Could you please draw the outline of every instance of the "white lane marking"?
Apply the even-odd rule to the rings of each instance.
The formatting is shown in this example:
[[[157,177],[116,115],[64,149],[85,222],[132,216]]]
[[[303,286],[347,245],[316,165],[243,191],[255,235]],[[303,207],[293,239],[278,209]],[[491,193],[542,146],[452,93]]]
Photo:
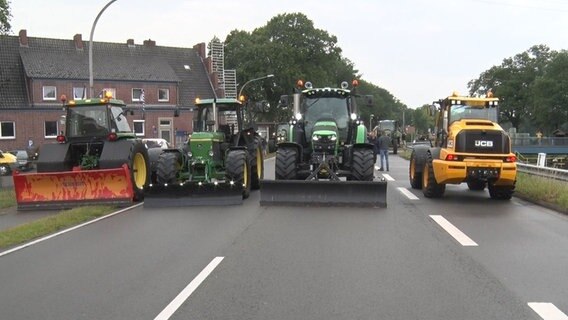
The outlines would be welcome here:
[[[99,221],[105,219],[137,207],[142,205],[144,203],[141,203],[128,207],[107,215],[91,220],[79,225],[69,228],[47,236],[40,238],[22,245],[0,253],[0,257],[39,243],[50,239],[66,233],[80,228]]]
[[[403,187],[398,187],[397,189],[408,198],[411,200],[418,200],[420,199],[411,192],[405,188]]]
[[[531,307],[539,316],[545,320],[568,320],[568,316],[559,309],[552,303],[546,303],[532,302],[527,304]]]
[[[477,246],[479,245],[461,231],[442,216],[440,215],[430,215],[431,218],[436,222],[447,232],[459,242],[463,246]]]
[[[173,299],[164,310],[153,319],[156,320],[166,320],[170,318],[177,310],[189,297],[199,286],[216,267],[220,264],[224,257],[216,257]]]
[[[393,179],[389,174],[382,174],[385,179],[389,181],[395,181],[394,177]]]

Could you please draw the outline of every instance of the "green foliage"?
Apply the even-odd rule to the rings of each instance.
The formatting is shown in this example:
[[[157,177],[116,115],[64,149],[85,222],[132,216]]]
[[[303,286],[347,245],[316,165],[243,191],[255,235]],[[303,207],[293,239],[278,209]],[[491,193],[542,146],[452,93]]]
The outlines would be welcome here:
[[[269,112],[263,115],[265,121],[286,122],[292,117],[291,110],[277,106],[280,96],[291,94],[297,80],[311,81],[315,87],[339,87],[342,81],[360,80],[359,95],[373,95],[374,105],[368,105],[362,97],[358,104],[361,108],[361,118],[368,120],[371,113],[379,116],[384,119],[402,119],[401,109],[406,107],[385,90],[361,80],[351,61],[343,56],[341,48],[337,46],[337,38],[323,30],[315,28],[314,23],[301,13],[287,13],[275,16],[265,25],[250,32],[234,30],[225,38],[225,67],[237,70],[238,83],[243,84],[248,80],[272,74],[276,77],[248,85],[243,92],[252,101],[268,100],[271,106]]]
[[[468,85],[471,94],[484,94],[489,89],[493,89],[493,93],[500,98],[501,121],[509,121],[513,127],[519,129],[522,125],[529,126],[534,131],[534,124],[546,132],[550,132],[562,125],[560,119],[566,119],[566,98],[563,97],[568,82],[561,82],[565,77],[566,57],[551,50],[546,45],[535,45],[526,51],[509,58],[504,59],[501,65],[492,67],[481,74],[478,79],[471,80]]]
[[[114,208],[107,206],[92,206],[88,207],[82,207],[69,210],[63,211],[52,216],[46,217],[8,229],[0,231],[0,248],[4,248],[20,244],[58,231],[108,214],[114,211]]]
[[[11,31],[11,26],[10,21],[11,17],[10,8],[10,2],[7,0],[0,0],[0,35],[5,34],[9,34]]]
[[[545,203],[549,203],[561,210],[568,213],[568,185],[564,182],[556,180],[538,177],[521,173],[518,173],[515,193],[519,194],[530,200]]]
[[[15,196],[15,192],[13,188],[4,188],[0,189],[0,209],[15,206],[16,204]]]

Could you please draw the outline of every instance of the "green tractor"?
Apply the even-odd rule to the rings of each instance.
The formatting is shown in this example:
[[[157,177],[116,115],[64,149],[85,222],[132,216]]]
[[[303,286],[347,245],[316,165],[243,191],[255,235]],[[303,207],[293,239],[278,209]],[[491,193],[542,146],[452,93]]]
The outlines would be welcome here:
[[[367,130],[358,115],[355,88],[349,90],[347,82],[343,82],[340,88],[313,88],[309,81],[305,85],[300,80],[293,96],[293,110],[294,118],[291,122],[288,140],[277,144],[275,164],[275,180],[262,180],[261,205],[328,205],[367,206],[382,207],[386,206],[386,181],[374,181],[374,166],[376,159],[372,145],[367,140]],[[280,100],[289,101],[288,96],[283,96]],[[354,87],[358,84],[354,81]]]
[[[261,137],[254,129],[244,127],[245,105],[236,99],[226,98],[196,100],[197,115],[193,124],[194,132],[182,149],[164,149],[159,155],[155,165],[154,180],[148,188],[144,205],[149,207],[164,206],[182,206],[220,204],[224,205],[239,204],[249,196],[251,189],[258,189],[264,174],[264,163]]]
[[[290,130],[290,124],[286,123],[280,123],[275,127],[275,131],[272,134],[272,138],[270,139],[268,143],[269,151],[271,153],[275,152],[277,144],[284,142],[288,140],[288,133]]]
[[[401,131],[398,120],[380,120],[377,127],[375,129],[381,132],[381,134],[385,134],[391,139],[391,143],[390,147],[392,148],[394,154],[397,154],[400,144],[401,136],[402,136]]]

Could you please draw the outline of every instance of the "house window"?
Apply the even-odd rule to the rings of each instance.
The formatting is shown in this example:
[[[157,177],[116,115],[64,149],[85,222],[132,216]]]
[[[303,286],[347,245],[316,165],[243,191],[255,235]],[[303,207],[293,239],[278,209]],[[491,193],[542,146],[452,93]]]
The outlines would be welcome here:
[[[73,99],[86,99],[87,95],[86,92],[86,88],[82,87],[74,87],[73,90]]]
[[[116,94],[116,89],[114,88],[104,88],[102,93],[101,97],[104,97],[105,93],[107,92],[111,93],[113,99],[117,99]]]
[[[57,121],[45,121],[44,128],[44,132],[45,138],[54,138],[56,137],[58,133],[57,126]]]
[[[159,89],[158,92],[158,101],[163,102],[168,102],[169,100],[169,89]]]
[[[56,87],[54,86],[43,86],[43,100],[52,101],[56,100]]]
[[[144,97],[144,90],[140,88],[133,88],[132,91],[132,101],[135,102],[144,102],[145,98]]]
[[[145,121],[143,120],[133,120],[134,130],[136,136],[144,136],[145,134]]]
[[[4,139],[15,138],[15,123],[11,121],[2,121],[4,122],[0,122],[0,139]]]

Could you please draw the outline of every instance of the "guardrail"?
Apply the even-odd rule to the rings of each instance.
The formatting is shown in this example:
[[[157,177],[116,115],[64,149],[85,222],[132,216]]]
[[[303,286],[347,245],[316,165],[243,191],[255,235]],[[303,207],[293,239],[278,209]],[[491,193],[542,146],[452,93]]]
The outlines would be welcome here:
[[[529,174],[546,178],[558,180],[568,182],[568,170],[548,167],[543,167],[535,165],[519,163],[517,161],[517,167],[518,171]]]

